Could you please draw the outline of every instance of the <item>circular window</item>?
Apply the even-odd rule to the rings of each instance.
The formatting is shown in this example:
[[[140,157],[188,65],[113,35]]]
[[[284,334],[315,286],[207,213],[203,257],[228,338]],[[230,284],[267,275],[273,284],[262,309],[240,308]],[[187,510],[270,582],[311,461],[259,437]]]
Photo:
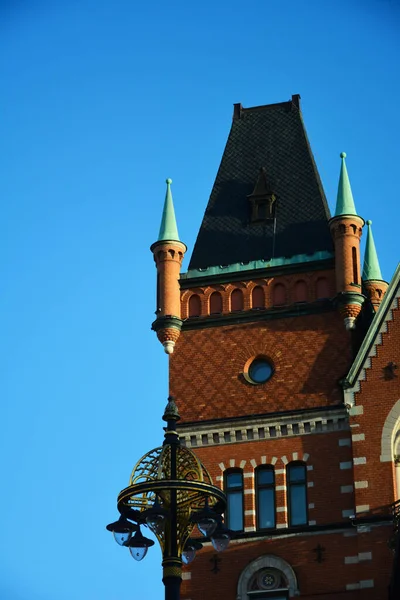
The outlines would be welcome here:
[[[255,358],[251,363],[248,368],[248,378],[251,382],[256,384],[260,384],[264,383],[269,380],[273,373],[273,369],[271,364],[264,358]]]

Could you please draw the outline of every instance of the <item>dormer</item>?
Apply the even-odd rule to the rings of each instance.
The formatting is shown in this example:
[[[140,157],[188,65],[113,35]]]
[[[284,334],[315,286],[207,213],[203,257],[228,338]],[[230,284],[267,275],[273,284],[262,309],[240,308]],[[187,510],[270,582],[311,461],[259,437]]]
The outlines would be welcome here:
[[[260,170],[253,192],[249,195],[247,197],[250,204],[250,222],[268,222],[273,221],[275,217],[276,197],[267,179],[266,171],[263,166]]]

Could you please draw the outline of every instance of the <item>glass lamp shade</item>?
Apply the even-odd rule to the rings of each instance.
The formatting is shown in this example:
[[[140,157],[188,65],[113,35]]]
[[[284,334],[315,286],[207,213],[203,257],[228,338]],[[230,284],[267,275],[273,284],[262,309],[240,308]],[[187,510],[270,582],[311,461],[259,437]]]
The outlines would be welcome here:
[[[129,547],[129,551],[130,551],[132,557],[137,561],[141,561],[146,556],[148,549],[147,545],[142,547]]]
[[[187,547],[182,553],[182,560],[185,565],[187,565],[191,563],[194,559],[196,555],[196,549],[192,547]]]
[[[137,561],[141,561],[146,555],[149,547],[154,546],[154,541],[143,536],[139,528],[127,543],[124,545],[128,547],[132,557]]]
[[[217,552],[221,552],[225,550],[228,546],[231,538],[230,534],[228,532],[220,531],[215,534],[211,539],[212,544],[214,548]]]
[[[122,546],[131,539],[132,533],[131,531],[127,531],[121,532],[113,531],[113,535],[116,542],[121,546]]]
[[[200,532],[206,537],[207,537],[211,536],[214,532],[217,526],[217,520],[211,517],[203,517],[197,522],[197,526]]]
[[[164,530],[165,526],[165,522],[166,518],[163,514],[159,514],[153,513],[146,518],[146,522],[149,528],[153,533],[157,535],[161,534]]]

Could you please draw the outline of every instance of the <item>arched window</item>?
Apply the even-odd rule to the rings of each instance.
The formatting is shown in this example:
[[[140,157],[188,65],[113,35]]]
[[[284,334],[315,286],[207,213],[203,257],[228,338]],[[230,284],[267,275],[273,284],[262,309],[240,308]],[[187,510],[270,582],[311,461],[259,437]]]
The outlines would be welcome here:
[[[261,286],[257,286],[253,289],[252,294],[252,308],[255,309],[263,309],[265,306],[265,297],[263,288]]]
[[[272,466],[261,466],[256,469],[256,497],[257,519],[257,529],[268,529],[275,528],[276,523],[275,490],[275,481],[274,470]]]
[[[227,497],[226,522],[228,528],[237,531],[242,531],[244,527],[243,500],[243,471],[238,469],[236,470],[230,470],[225,473],[225,492]]]
[[[231,294],[231,311],[239,311],[243,310],[244,303],[243,302],[243,294],[241,290],[239,289],[234,289]]]
[[[194,294],[190,297],[189,302],[189,317],[196,317],[200,316],[201,312],[201,304],[200,297],[196,294]]]
[[[285,560],[273,555],[264,554],[246,565],[239,577],[236,596],[237,600],[250,600],[251,598],[258,599],[279,600],[296,597],[300,595],[294,570]]]
[[[210,314],[217,314],[222,313],[222,297],[220,293],[218,292],[213,292],[210,297]]]
[[[307,476],[306,465],[301,462],[290,462],[287,467],[287,482],[288,504],[289,526],[295,526],[307,524],[308,520],[307,501]]]
[[[316,295],[317,299],[325,298],[329,298],[330,297],[329,286],[327,279],[324,277],[322,277],[317,279],[316,286]]]
[[[280,306],[286,304],[286,290],[284,285],[282,284],[276,284],[273,289],[273,306]]]
[[[301,280],[296,283],[295,288],[295,302],[307,302],[307,286],[305,281]]]

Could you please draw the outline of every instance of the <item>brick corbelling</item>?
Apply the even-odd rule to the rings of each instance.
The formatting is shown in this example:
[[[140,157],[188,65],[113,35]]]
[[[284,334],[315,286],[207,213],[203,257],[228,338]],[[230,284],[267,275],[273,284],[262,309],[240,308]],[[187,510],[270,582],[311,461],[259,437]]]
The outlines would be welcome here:
[[[337,382],[350,366],[350,346],[348,333],[343,329],[340,317],[334,312],[236,326],[232,325],[218,328],[182,331],[170,361],[170,388],[178,403],[183,422],[207,419],[214,419],[340,404],[342,400],[342,393]],[[273,364],[274,374],[267,383],[259,386],[248,383],[242,375],[245,364],[250,358],[259,355],[267,356]]]

